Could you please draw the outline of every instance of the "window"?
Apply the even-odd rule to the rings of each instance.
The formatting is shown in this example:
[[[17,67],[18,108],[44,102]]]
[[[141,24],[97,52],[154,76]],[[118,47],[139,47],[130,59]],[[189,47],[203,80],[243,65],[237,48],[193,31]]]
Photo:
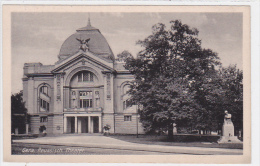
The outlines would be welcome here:
[[[38,97],[39,103],[38,107],[40,112],[46,112],[50,110],[50,104],[51,100],[50,95],[51,93],[49,92],[52,92],[48,90],[50,90],[48,86],[46,86],[45,82],[44,85],[39,88],[39,92]]]
[[[124,116],[124,121],[132,121],[132,116]]]
[[[123,88],[123,94],[127,94],[127,93],[130,89],[130,85],[125,85]]]
[[[81,71],[83,72],[79,72],[78,75],[78,82],[93,82],[94,80],[94,74],[91,72],[85,71]]]
[[[48,96],[48,87],[47,86],[43,86],[40,88],[40,92]]]
[[[123,110],[128,109],[126,108],[130,107],[130,101],[129,100],[125,100],[124,102],[123,100]]]
[[[93,105],[92,102],[92,91],[83,91],[85,92],[80,92],[80,108],[90,108],[94,107],[91,105]]]
[[[126,108],[126,101],[123,101],[123,110],[127,109]]]
[[[40,117],[40,121],[41,123],[46,122],[48,122],[48,117],[46,116],[42,117]]]
[[[49,111],[49,103],[46,101],[42,99],[40,99],[40,107],[47,111]]]

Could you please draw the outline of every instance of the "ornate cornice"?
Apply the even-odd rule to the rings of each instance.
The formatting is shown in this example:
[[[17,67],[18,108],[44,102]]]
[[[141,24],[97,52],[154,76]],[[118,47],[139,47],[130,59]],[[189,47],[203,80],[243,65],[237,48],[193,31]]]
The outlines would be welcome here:
[[[94,62],[99,65],[105,68],[106,69],[113,71],[114,71],[114,69],[100,62],[89,56],[85,54],[81,54],[79,55],[67,62],[59,66],[50,72],[53,72],[51,73],[57,72],[63,69],[67,66],[82,58],[83,57],[93,62]],[[84,63],[87,62],[86,60]]]

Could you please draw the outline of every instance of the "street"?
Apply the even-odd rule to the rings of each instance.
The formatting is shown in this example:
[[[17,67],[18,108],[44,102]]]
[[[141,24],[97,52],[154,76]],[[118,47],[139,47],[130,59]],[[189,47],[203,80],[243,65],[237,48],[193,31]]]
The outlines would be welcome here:
[[[58,137],[42,137],[31,139],[13,140],[13,154],[123,154],[121,155],[128,154],[183,154],[206,155],[239,155],[243,154],[243,150],[241,149],[211,148],[201,147],[170,146],[150,144],[135,143],[117,139],[111,137],[107,137],[99,135],[63,135]]]
[[[102,148],[94,148],[84,147],[70,146],[50,145],[29,144],[23,143],[12,143],[12,154],[23,155],[29,155],[36,154],[34,155],[40,154],[44,155],[57,154],[78,155],[168,155],[175,154],[175,153],[155,152],[144,151],[132,150],[122,150],[118,149]]]

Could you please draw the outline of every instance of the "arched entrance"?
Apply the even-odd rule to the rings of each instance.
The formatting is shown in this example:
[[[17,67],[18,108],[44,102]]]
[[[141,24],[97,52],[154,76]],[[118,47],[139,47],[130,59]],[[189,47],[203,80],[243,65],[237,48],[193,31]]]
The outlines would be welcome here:
[[[102,116],[103,101],[101,95],[103,95],[103,85],[100,85],[98,77],[91,71],[84,69],[74,73],[74,74],[70,79],[67,95],[65,97],[70,100],[66,100],[69,102],[69,108],[64,109],[64,133],[97,133],[102,132]]]

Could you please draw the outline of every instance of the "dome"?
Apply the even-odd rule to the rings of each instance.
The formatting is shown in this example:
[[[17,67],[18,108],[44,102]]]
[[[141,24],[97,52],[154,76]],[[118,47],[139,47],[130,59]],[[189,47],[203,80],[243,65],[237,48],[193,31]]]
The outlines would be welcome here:
[[[77,39],[82,39],[87,40],[85,39],[90,39],[88,42],[88,48],[90,52],[91,52],[98,57],[107,61],[114,61],[114,56],[112,51],[108,43],[104,37],[100,32],[99,29],[92,27],[89,21],[87,26],[79,29],[73,34],[65,40],[65,41],[62,45],[60,50],[59,57],[60,60],[63,60],[79,52],[81,44],[80,43]]]

